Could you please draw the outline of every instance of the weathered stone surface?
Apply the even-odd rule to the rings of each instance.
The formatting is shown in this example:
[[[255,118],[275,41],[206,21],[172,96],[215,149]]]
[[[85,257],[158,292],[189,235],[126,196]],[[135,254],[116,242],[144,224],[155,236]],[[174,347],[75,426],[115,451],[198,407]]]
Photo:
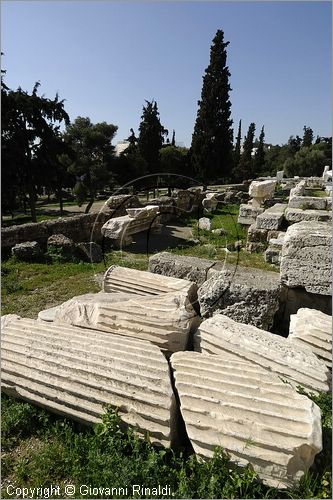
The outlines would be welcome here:
[[[305,209],[326,210],[327,206],[327,202],[325,197],[321,197],[299,196],[293,196],[289,201],[289,208],[299,208],[303,210]]]
[[[300,308],[295,315],[291,315],[290,320],[290,330],[288,339],[294,343],[309,347],[328,367],[332,368],[332,317],[314,309]]]
[[[12,247],[17,243],[28,241],[37,241],[42,247],[46,247],[48,237],[54,234],[62,234],[76,242],[89,241],[101,241],[102,237],[101,233],[101,229],[105,222],[111,218],[116,211],[106,209],[102,209],[98,214],[94,213],[84,214],[44,221],[37,223],[32,223],[19,225],[1,229],[1,248],[8,249]]]
[[[246,251],[250,253],[260,253],[265,251],[267,247],[267,243],[255,242],[247,242],[246,247]]]
[[[327,210],[333,211],[332,210],[332,197],[328,197],[324,199],[326,199],[326,204]]]
[[[117,245],[124,246],[132,242],[131,237],[134,234],[144,231],[154,229],[159,225],[158,214],[159,206],[148,206],[138,210],[135,216],[133,214],[114,218],[107,221],[102,228],[102,233],[104,237],[115,241]]]
[[[168,353],[186,349],[190,332],[198,325],[198,317],[188,298],[187,292],[185,290],[147,297],[148,296],[131,295],[124,298],[118,298],[116,294],[105,293],[100,299],[100,294],[93,294],[96,296],[87,299],[80,297],[62,304],[58,309],[55,316],[55,323],[66,323],[77,326],[96,329],[118,335],[149,341],[156,345]],[[115,295],[114,300],[108,299],[110,295]]]
[[[257,269],[238,266],[225,266],[216,264],[208,273],[208,280],[199,287],[198,294],[198,300],[202,317],[208,317],[218,313],[224,314],[237,321],[247,323],[264,329],[268,329],[272,326],[275,313],[279,307],[280,285],[278,273],[264,271]]]
[[[195,334],[195,350],[207,354],[217,354],[221,356],[221,365],[227,359],[239,359],[251,361],[275,373],[295,387],[299,385],[313,392],[329,391],[329,385],[330,373],[324,362],[320,360],[309,349],[293,344],[285,338],[257,328],[251,325],[236,322],[224,315],[219,314],[202,322]]]
[[[269,199],[273,197],[276,185],[276,180],[268,180],[264,181],[254,181],[250,184],[249,189],[249,194],[252,198],[259,199],[263,201]]]
[[[249,228],[248,230],[247,239],[248,242],[257,242],[266,243],[267,241],[267,236],[268,232],[267,229],[258,229],[256,225],[257,224],[252,224]]]
[[[188,280],[195,283],[199,286],[207,279],[208,271],[217,263],[212,260],[193,257],[175,255],[167,252],[162,252],[149,257],[149,271],[156,274],[180,279]],[[159,280],[161,278],[154,278]]]
[[[81,242],[76,245],[77,252],[79,257],[88,262],[97,263],[101,262],[103,259],[103,255],[101,246],[94,242]]]
[[[122,216],[126,214],[126,209],[132,207],[140,207],[141,205],[139,200],[136,195],[114,195],[109,197],[105,204],[107,209],[111,211],[113,217],[117,217]]]
[[[63,325],[50,324],[29,319],[19,319],[8,324],[2,332],[1,344],[2,352],[2,389],[5,393],[19,397],[59,414],[88,424],[100,422],[106,405],[117,408],[121,419],[126,424],[137,429],[142,434],[148,432],[152,441],[167,446],[173,441],[173,436],[175,413],[175,402],[169,376],[169,368],[166,360],[158,348],[150,343],[104,332]]]
[[[303,181],[298,182],[295,187],[294,187],[290,190],[289,201],[294,197],[297,196],[303,196],[305,192],[306,185],[306,181],[305,180],[301,180]]]
[[[294,208],[287,208],[285,215],[286,220],[291,224],[306,221],[323,222],[327,221],[328,222],[332,221],[332,212],[325,210],[317,210],[305,209],[305,210]]]
[[[55,234],[51,236],[50,236],[47,241],[47,245],[48,249],[51,247],[61,248],[66,249],[73,249],[74,247],[74,241],[67,237],[62,234]]]
[[[269,247],[265,252],[264,256],[265,262],[278,265],[281,261],[281,251],[275,248],[273,248]]]
[[[304,287],[308,292],[326,295],[331,295],[332,269],[332,260],[331,256],[332,248],[332,237],[330,224],[323,222],[303,222],[290,226],[287,230],[282,250],[282,254],[280,271],[281,281],[289,287]]]
[[[42,256],[42,252],[39,244],[35,241],[26,241],[28,242],[20,243],[16,244],[11,250],[13,256],[20,260],[29,262],[37,260]]]
[[[258,207],[254,207],[250,204],[241,204],[240,207],[238,219],[238,223],[244,225],[251,225],[255,223],[258,215],[264,212],[264,208]]]
[[[38,321],[53,322],[55,319],[56,311],[57,311],[59,306],[56,306],[49,308],[39,311],[38,316]]]
[[[185,213],[183,212],[188,212],[191,210],[192,206],[192,202],[193,196],[191,192],[187,190],[178,190],[176,194],[175,195],[177,211],[179,215],[183,215]]]
[[[196,453],[206,457],[213,457],[214,448],[220,446],[230,454],[231,460],[242,466],[251,463],[254,469],[267,485],[279,488],[292,487],[312,465],[315,456],[322,448],[321,416],[319,407],[305,396],[299,394],[289,385],[282,382],[278,376],[261,367],[250,362],[238,359],[225,359],[219,356],[212,356],[189,352],[175,353],[170,359],[175,379],[175,385],[180,399],[181,411],[189,438]]]
[[[167,275],[161,276],[161,267],[164,261],[164,253],[158,254],[150,258],[149,263],[149,269],[151,272],[135,270],[119,266],[111,266],[105,273],[103,284],[103,291],[108,293],[113,292],[121,292],[134,294],[151,296],[174,292],[185,291],[191,303],[197,302],[197,285],[193,282],[186,279],[181,279],[181,276],[170,277]],[[165,253],[167,257],[171,254]]]
[[[287,204],[278,203],[264,211],[262,214],[259,214],[256,220],[256,225],[258,229],[274,230],[278,230],[280,228],[284,218],[284,213],[287,207]]]
[[[219,236],[227,234],[227,231],[225,229],[221,228],[216,228],[218,229],[212,229],[211,233],[212,232],[214,234],[221,235]]]
[[[176,202],[174,198],[165,196],[160,196],[162,197],[152,199],[148,203],[147,201],[147,205],[155,205],[159,206],[159,214],[160,212],[159,221],[162,223],[166,223],[173,219],[175,216],[176,212],[175,208],[176,206]]]
[[[15,314],[8,314],[6,315],[2,315],[1,318],[1,331],[12,321],[14,321],[21,318],[19,316]]]
[[[206,217],[203,217],[199,219],[198,224],[199,229],[208,230],[206,231],[211,231],[212,227],[212,223],[210,219]]]
[[[216,210],[218,203],[218,201],[215,196],[215,193],[206,193],[206,198],[202,201],[202,205],[204,209],[208,212],[213,212]]]

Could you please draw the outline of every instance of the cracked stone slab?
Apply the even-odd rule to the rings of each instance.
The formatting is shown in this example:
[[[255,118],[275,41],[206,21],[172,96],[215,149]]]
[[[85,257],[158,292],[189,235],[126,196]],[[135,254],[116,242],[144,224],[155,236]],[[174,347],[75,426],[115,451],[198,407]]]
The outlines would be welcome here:
[[[291,224],[305,221],[316,222],[328,222],[332,221],[332,212],[327,210],[317,210],[307,209],[303,210],[298,208],[287,208],[285,215],[286,220]]]
[[[181,411],[189,438],[196,453],[206,457],[213,457],[214,447],[221,447],[228,452],[232,461],[241,466],[250,464],[267,485],[279,488],[293,487],[313,463],[315,456],[322,448],[321,416],[319,407],[304,395],[300,395],[290,386],[285,384],[274,374],[259,366],[244,360],[205,355],[192,352],[175,353],[171,358],[171,365],[174,373],[176,390],[179,396]]]

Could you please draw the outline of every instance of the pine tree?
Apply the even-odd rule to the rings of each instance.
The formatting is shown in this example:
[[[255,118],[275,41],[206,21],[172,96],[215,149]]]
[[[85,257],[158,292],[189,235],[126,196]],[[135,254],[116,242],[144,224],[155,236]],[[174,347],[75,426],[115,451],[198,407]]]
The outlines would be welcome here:
[[[253,174],[253,165],[252,152],[254,144],[255,123],[251,123],[248,130],[246,137],[244,138],[243,149],[238,167],[235,169],[234,174],[237,181],[243,181],[252,178]]]
[[[237,168],[240,160],[241,152],[241,119],[239,122],[237,138],[236,139],[236,143],[234,151],[234,168],[238,169]]]
[[[263,126],[260,133],[259,138],[258,146],[254,157],[254,172],[253,172],[255,176],[259,176],[263,174],[262,173],[264,169],[265,160],[264,141],[265,135],[264,130],[264,126]]]
[[[164,136],[168,134],[168,131],[161,125],[156,101],[153,100],[150,102],[146,100],[146,106],[143,107],[143,113],[141,117],[141,122],[139,126],[139,134],[138,145],[140,153],[147,165],[148,173],[154,173],[158,172],[159,168],[160,150],[164,142]]]
[[[204,73],[201,99],[198,103],[199,108],[192,138],[191,155],[194,169],[201,180],[206,184],[208,180],[213,180],[220,177],[226,177],[230,175],[232,162],[233,136],[231,113],[231,103],[229,99],[229,93],[231,89],[229,82],[230,72],[226,63],[227,55],[226,48],[230,42],[224,42],[224,34],[222,30],[218,30],[212,44],[210,52],[210,63]]]

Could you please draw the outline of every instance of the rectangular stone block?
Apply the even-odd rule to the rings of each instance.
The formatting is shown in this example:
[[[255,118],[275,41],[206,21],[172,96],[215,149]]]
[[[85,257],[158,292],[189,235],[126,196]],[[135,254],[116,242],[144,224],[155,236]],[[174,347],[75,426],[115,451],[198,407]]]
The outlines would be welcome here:
[[[241,204],[240,207],[238,219],[238,223],[244,225],[251,225],[255,223],[258,216],[259,215],[264,212],[264,208],[258,207],[253,207],[252,205],[248,204]]]
[[[320,197],[300,196],[295,196],[290,199],[288,204],[289,208],[299,208],[303,210],[305,209],[326,210],[327,206],[327,202],[325,197]]]
[[[278,230],[280,228],[284,218],[284,213],[288,205],[286,204],[277,203],[258,216],[256,221],[256,225],[258,229],[274,230]]]
[[[331,295],[332,291],[332,237],[331,224],[324,222],[301,222],[288,227],[282,249],[281,267],[280,270],[281,281],[289,287],[299,287],[304,288],[311,293],[325,295]]]
[[[305,209],[305,210],[294,208],[287,208],[285,215],[286,220],[291,224],[305,221],[324,222],[332,222],[332,212],[327,210],[317,210]]]

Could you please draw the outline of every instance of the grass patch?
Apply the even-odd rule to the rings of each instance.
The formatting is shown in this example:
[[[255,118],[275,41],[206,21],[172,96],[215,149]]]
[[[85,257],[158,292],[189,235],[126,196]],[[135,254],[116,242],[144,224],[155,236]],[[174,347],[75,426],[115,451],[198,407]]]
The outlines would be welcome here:
[[[31,263],[19,262],[13,257],[2,264],[2,314],[14,313],[25,317],[36,318],[40,310],[57,305],[77,295],[101,291],[101,276],[112,264],[140,269],[147,269],[147,257],[139,254],[132,254],[127,252],[115,251],[105,255],[105,263],[95,264],[81,262],[77,263],[60,262],[46,263]]]
[[[307,188],[305,191],[305,196],[318,197],[328,197],[328,195],[326,191],[321,189],[311,189]]]
[[[21,487],[31,488],[59,484],[62,492],[66,483],[75,485],[76,491],[74,498],[92,497],[79,491],[82,484],[104,489],[93,498],[139,498],[132,493],[132,484],[141,484],[148,488],[167,485],[170,487],[170,497],[179,498],[331,498],[331,487],[329,471],[329,460],[316,466],[316,470],[305,475],[298,486],[290,490],[279,490],[263,485],[250,466],[240,469],[234,467],[229,461],[229,456],[220,449],[216,449],[213,459],[205,461],[189,454],[184,450],[173,451],[155,447],[147,440],[140,440],[132,430],[123,430],[116,411],[107,408],[102,423],[93,427],[86,427],[53,415],[30,404],[12,399],[4,395],[2,399],[2,498],[9,498],[7,487],[11,484]],[[325,420],[329,403],[329,395],[321,395],[316,399],[322,410],[324,428],[330,423]],[[107,488],[123,488],[127,486],[127,495],[108,494]],[[151,495],[142,495],[143,499]],[[330,453],[330,446],[325,451]],[[154,498],[162,498],[159,494]]]

